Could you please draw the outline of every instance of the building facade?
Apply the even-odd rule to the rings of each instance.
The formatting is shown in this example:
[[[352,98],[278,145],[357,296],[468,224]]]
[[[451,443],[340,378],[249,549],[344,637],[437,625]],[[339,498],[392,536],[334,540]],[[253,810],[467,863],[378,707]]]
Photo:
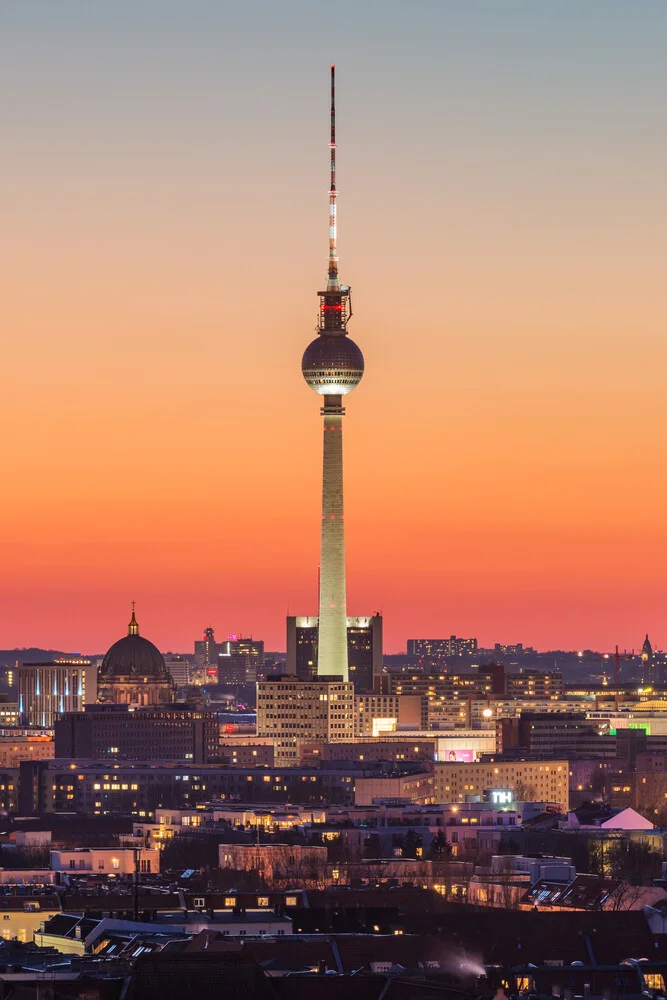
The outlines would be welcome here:
[[[348,676],[358,693],[369,693],[377,690],[382,673],[383,639],[383,622],[380,613],[370,616],[347,616],[347,642]],[[312,679],[317,673],[318,651],[318,617],[309,616],[287,616],[287,674],[306,680]]]
[[[71,711],[83,711],[85,705],[94,703],[97,699],[97,671],[90,660],[76,658],[58,660],[41,663],[25,663],[18,667],[18,705],[20,721],[23,725],[52,728],[59,713]]]
[[[434,769],[436,802],[464,802],[473,796],[478,796],[483,799],[486,793],[498,791],[511,793],[511,800],[559,803],[565,812],[569,806],[569,769],[568,760],[542,760],[500,761],[487,763],[435,762]]]
[[[415,730],[423,730],[427,728],[428,720],[428,712],[427,699],[421,696],[412,695],[358,694],[355,689],[354,706],[354,725],[355,739],[367,736],[377,736],[404,728]]]
[[[302,744],[350,741],[354,739],[354,688],[351,683],[336,679],[301,680],[292,676],[287,675],[257,683],[257,736],[271,738],[274,744],[275,764],[286,766],[297,766],[299,759],[299,748]]]
[[[166,706],[162,708],[129,710],[127,706],[88,706],[85,712],[66,713],[55,721],[55,756],[62,757],[121,760],[172,760],[197,763],[212,763],[221,759],[219,725],[213,714],[181,705]]]

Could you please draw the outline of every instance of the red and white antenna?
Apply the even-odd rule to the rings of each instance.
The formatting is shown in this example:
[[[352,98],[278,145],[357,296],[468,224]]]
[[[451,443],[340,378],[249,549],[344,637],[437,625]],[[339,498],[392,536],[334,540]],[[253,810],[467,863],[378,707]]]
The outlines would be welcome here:
[[[338,261],[336,241],[337,234],[336,215],[336,138],[335,115],[335,64],[331,64],[331,99],[330,122],[330,179],[329,202],[329,246],[328,279],[327,288],[338,290],[339,286],[338,269]]]

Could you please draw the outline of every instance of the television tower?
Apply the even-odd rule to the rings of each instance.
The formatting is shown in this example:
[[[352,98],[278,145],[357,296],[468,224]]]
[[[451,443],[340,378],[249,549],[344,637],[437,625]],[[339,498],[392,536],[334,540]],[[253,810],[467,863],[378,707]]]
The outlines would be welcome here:
[[[352,315],[350,287],[339,283],[337,247],[336,199],[335,66],[331,65],[329,237],[328,277],[326,289],[319,292],[319,310],[317,336],[305,350],[302,360],[302,372],[308,385],[323,398],[323,472],[317,676],[339,676],[348,681],[346,586],[344,538],[342,420],[345,413],[341,398],[358,385],[364,373],[364,361],[361,349],[347,336],[347,324]]]

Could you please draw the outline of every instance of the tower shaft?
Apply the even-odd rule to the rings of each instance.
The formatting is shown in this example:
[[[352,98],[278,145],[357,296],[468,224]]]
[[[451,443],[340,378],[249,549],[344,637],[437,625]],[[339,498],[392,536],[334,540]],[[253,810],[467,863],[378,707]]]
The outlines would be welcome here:
[[[344,410],[341,396],[328,395],[321,411],[323,418],[323,471],[318,645],[317,676],[340,676],[347,681],[348,676],[346,591],[343,501],[343,450],[342,435]]]

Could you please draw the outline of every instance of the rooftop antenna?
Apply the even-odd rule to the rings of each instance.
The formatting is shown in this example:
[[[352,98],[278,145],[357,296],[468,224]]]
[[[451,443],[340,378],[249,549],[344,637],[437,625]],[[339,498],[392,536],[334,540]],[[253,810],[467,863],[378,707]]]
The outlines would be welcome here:
[[[327,285],[328,289],[339,290],[337,245],[336,202],[336,133],[335,110],[335,64],[331,64],[331,98],[330,121],[330,179],[329,202],[329,246],[328,279]]]
[[[318,294],[320,299],[318,333],[327,335],[342,336],[346,334],[347,323],[352,314],[350,287],[340,284],[338,269],[337,235],[336,138],[335,86],[335,63],[330,66],[331,76],[330,139],[329,143],[330,155],[329,220],[329,246],[327,288]]]

